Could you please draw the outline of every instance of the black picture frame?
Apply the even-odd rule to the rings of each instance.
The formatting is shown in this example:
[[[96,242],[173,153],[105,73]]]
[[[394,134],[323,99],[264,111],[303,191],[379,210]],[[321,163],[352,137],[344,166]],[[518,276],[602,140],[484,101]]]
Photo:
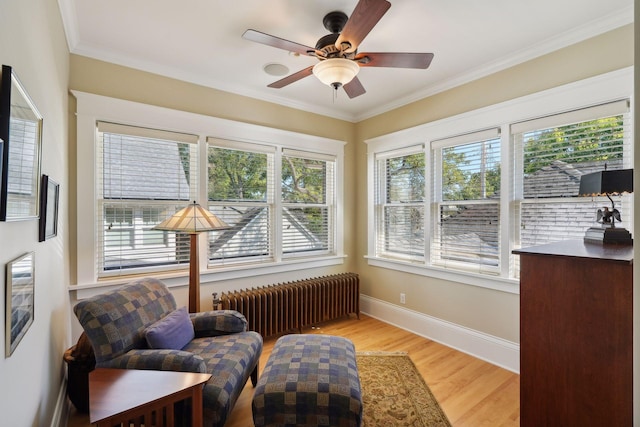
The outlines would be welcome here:
[[[43,173],[40,186],[40,208],[39,231],[39,242],[42,242],[53,237],[57,236],[58,213],[59,193],[59,184]]]
[[[0,79],[0,141],[2,139],[0,159],[0,221],[9,221],[34,219],[39,217],[39,201],[41,153],[43,118],[11,67],[3,64]]]
[[[5,325],[5,357],[10,357],[34,321],[35,309],[34,311],[35,273],[35,252],[28,252],[13,260],[6,264]]]

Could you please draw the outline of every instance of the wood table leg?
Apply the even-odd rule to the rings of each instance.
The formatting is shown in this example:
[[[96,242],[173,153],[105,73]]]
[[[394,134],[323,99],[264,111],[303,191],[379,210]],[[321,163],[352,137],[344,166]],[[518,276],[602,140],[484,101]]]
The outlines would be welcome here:
[[[192,387],[192,427],[203,427],[203,401],[202,403],[203,395],[203,385]]]

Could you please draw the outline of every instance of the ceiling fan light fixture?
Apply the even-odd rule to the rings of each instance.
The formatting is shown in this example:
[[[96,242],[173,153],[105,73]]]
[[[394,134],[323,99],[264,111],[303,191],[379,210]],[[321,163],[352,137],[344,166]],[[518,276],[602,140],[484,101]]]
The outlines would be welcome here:
[[[320,62],[313,67],[313,74],[323,83],[336,89],[350,82],[358,73],[360,68],[358,64],[351,60],[342,58],[329,58]]]

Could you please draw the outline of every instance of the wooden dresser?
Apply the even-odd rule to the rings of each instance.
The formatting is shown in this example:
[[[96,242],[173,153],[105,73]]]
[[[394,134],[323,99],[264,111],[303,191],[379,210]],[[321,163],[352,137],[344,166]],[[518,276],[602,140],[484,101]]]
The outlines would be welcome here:
[[[633,248],[629,246],[585,244],[580,239],[515,250],[520,256],[520,334],[521,426],[631,426],[633,421],[632,328],[633,311],[632,302],[632,276]]]

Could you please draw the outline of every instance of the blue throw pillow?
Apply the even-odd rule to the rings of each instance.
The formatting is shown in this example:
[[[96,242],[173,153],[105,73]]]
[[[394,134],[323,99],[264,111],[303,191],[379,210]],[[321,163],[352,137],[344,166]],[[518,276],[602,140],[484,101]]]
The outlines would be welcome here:
[[[145,331],[145,337],[150,348],[155,349],[171,349],[180,350],[194,338],[194,328],[185,306],[172,312],[160,320],[148,327]]]

